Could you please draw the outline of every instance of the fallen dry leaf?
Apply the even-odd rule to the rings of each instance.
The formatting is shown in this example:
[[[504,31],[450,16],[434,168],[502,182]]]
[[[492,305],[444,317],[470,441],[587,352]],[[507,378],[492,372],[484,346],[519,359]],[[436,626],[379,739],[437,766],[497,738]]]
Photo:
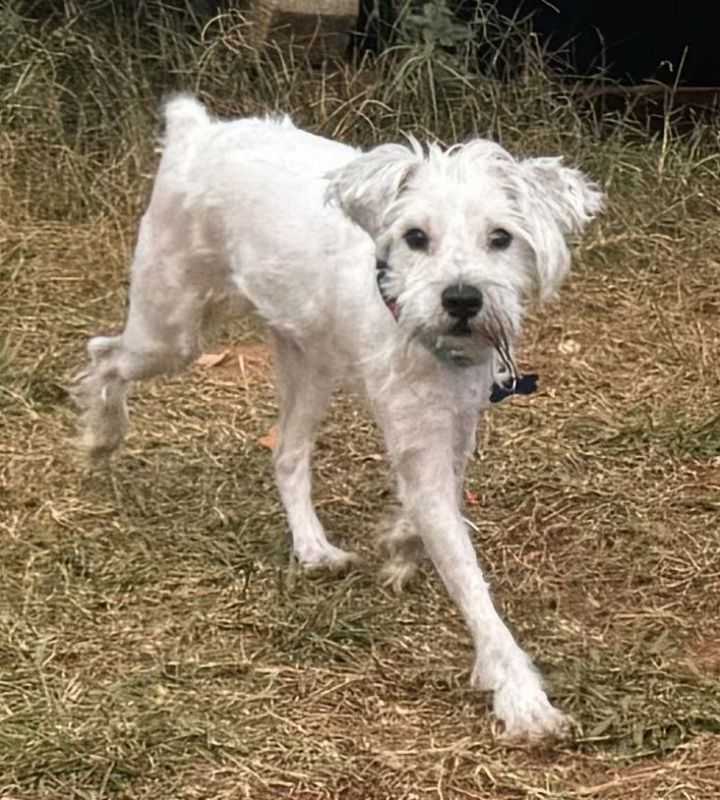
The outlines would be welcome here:
[[[268,431],[266,435],[262,437],[258,438],[258,444],[271,450],[274,451],[276,447],[277,443],[277,428],[273,425]]]
[[[720,677],[720,641],[713,638],[699,640],[693,653],[684,660],[685,664],[696,674],[705,675],[716,676]]]
[[[479,500],[478,495],[470,489],[465,489],[464,494],[465,499],[468,505],[474,506],[478,504]]]
[[[196,361],[197,364],[204,367],[213,367],[218,365],[224,361],[228,357],[229,353],[228,349],[218,353],[213,353],[203,354],[198,357]]]

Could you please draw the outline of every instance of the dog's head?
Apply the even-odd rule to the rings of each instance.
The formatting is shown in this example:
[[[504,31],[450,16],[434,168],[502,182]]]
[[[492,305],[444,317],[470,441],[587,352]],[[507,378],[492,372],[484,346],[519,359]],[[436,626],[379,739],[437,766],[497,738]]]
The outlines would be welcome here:
[[[373,238],[383,274],[383,293],[397,310],[398,322],[413,336],[450,338],[454,348],[468,353],[515,338],[526,301],[533,297],[543,300],[551,296],[569,269],[570,258],[566,237],[578,232],[601,209],[603,196],[599,188],[577,170],[563,166],[559,158],[515,159],[499,145],[483,139],[444,151],[434,144],[424,151],[418,144],[380,146],[362,155],[329,176],[328,197]]]

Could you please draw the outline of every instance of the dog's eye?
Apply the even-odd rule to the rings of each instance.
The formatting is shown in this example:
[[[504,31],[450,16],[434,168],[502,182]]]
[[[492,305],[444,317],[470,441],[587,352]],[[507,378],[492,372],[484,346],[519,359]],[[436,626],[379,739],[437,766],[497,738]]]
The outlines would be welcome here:
[[[513,238],[511,234],[505,229],[498,228],[491,232],[489,238],[489,245],[491,249],[502,250],[507,249],[511,243]]]
[[[406,232],[403,237],[409,248],[413,250],[426,250],[429,243],[428,235],[420,229],[414,228],[416,229],[411,229]]]

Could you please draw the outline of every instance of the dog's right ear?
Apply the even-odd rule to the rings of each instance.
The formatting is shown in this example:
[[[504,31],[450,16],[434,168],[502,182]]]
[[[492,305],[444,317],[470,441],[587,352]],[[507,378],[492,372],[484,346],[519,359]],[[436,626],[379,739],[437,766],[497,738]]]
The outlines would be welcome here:
[[[326,202],[337,203],[348,217],[365,230],[376,241],[383,230],[383,218],[385,210],[397,197],[423,159],[422,151],[416,142],[411,141],[412,148],[396,144],[379,146],[359,156],[342,168],[328,174],[329,183],[326,193]]]

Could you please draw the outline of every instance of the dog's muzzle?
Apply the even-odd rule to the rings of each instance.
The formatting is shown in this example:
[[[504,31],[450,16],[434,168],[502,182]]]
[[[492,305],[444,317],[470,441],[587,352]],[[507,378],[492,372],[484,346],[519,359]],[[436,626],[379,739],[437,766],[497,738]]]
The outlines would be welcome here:
[[[456,322],[449,333],[453,336],[469,336],[472,332],[467,322],[478,314],[482,307],[483,299],[481,291],[474,286],[457,284],[446,287],[441,296],[441,301],[444,309]],[[510,349],[506,344],[500,345],[495,344],[495,350],[502,366],[500,380],[493,383],[490,399],[491,403],[496,403],[513,394],[530,394],[536,391],[538,375],[534,374],[519,375]],[[453,347],[440,336],[431,336],[424,334],[419,338],[423,345],[441,361],[455,367],[466,368],[479,364],[463,352]],[[399,320],[401,310],[397,300],[387,289],[387,285],[390,268],[387,262],[376,258],[376,283],[381,297],[395,320]]]

